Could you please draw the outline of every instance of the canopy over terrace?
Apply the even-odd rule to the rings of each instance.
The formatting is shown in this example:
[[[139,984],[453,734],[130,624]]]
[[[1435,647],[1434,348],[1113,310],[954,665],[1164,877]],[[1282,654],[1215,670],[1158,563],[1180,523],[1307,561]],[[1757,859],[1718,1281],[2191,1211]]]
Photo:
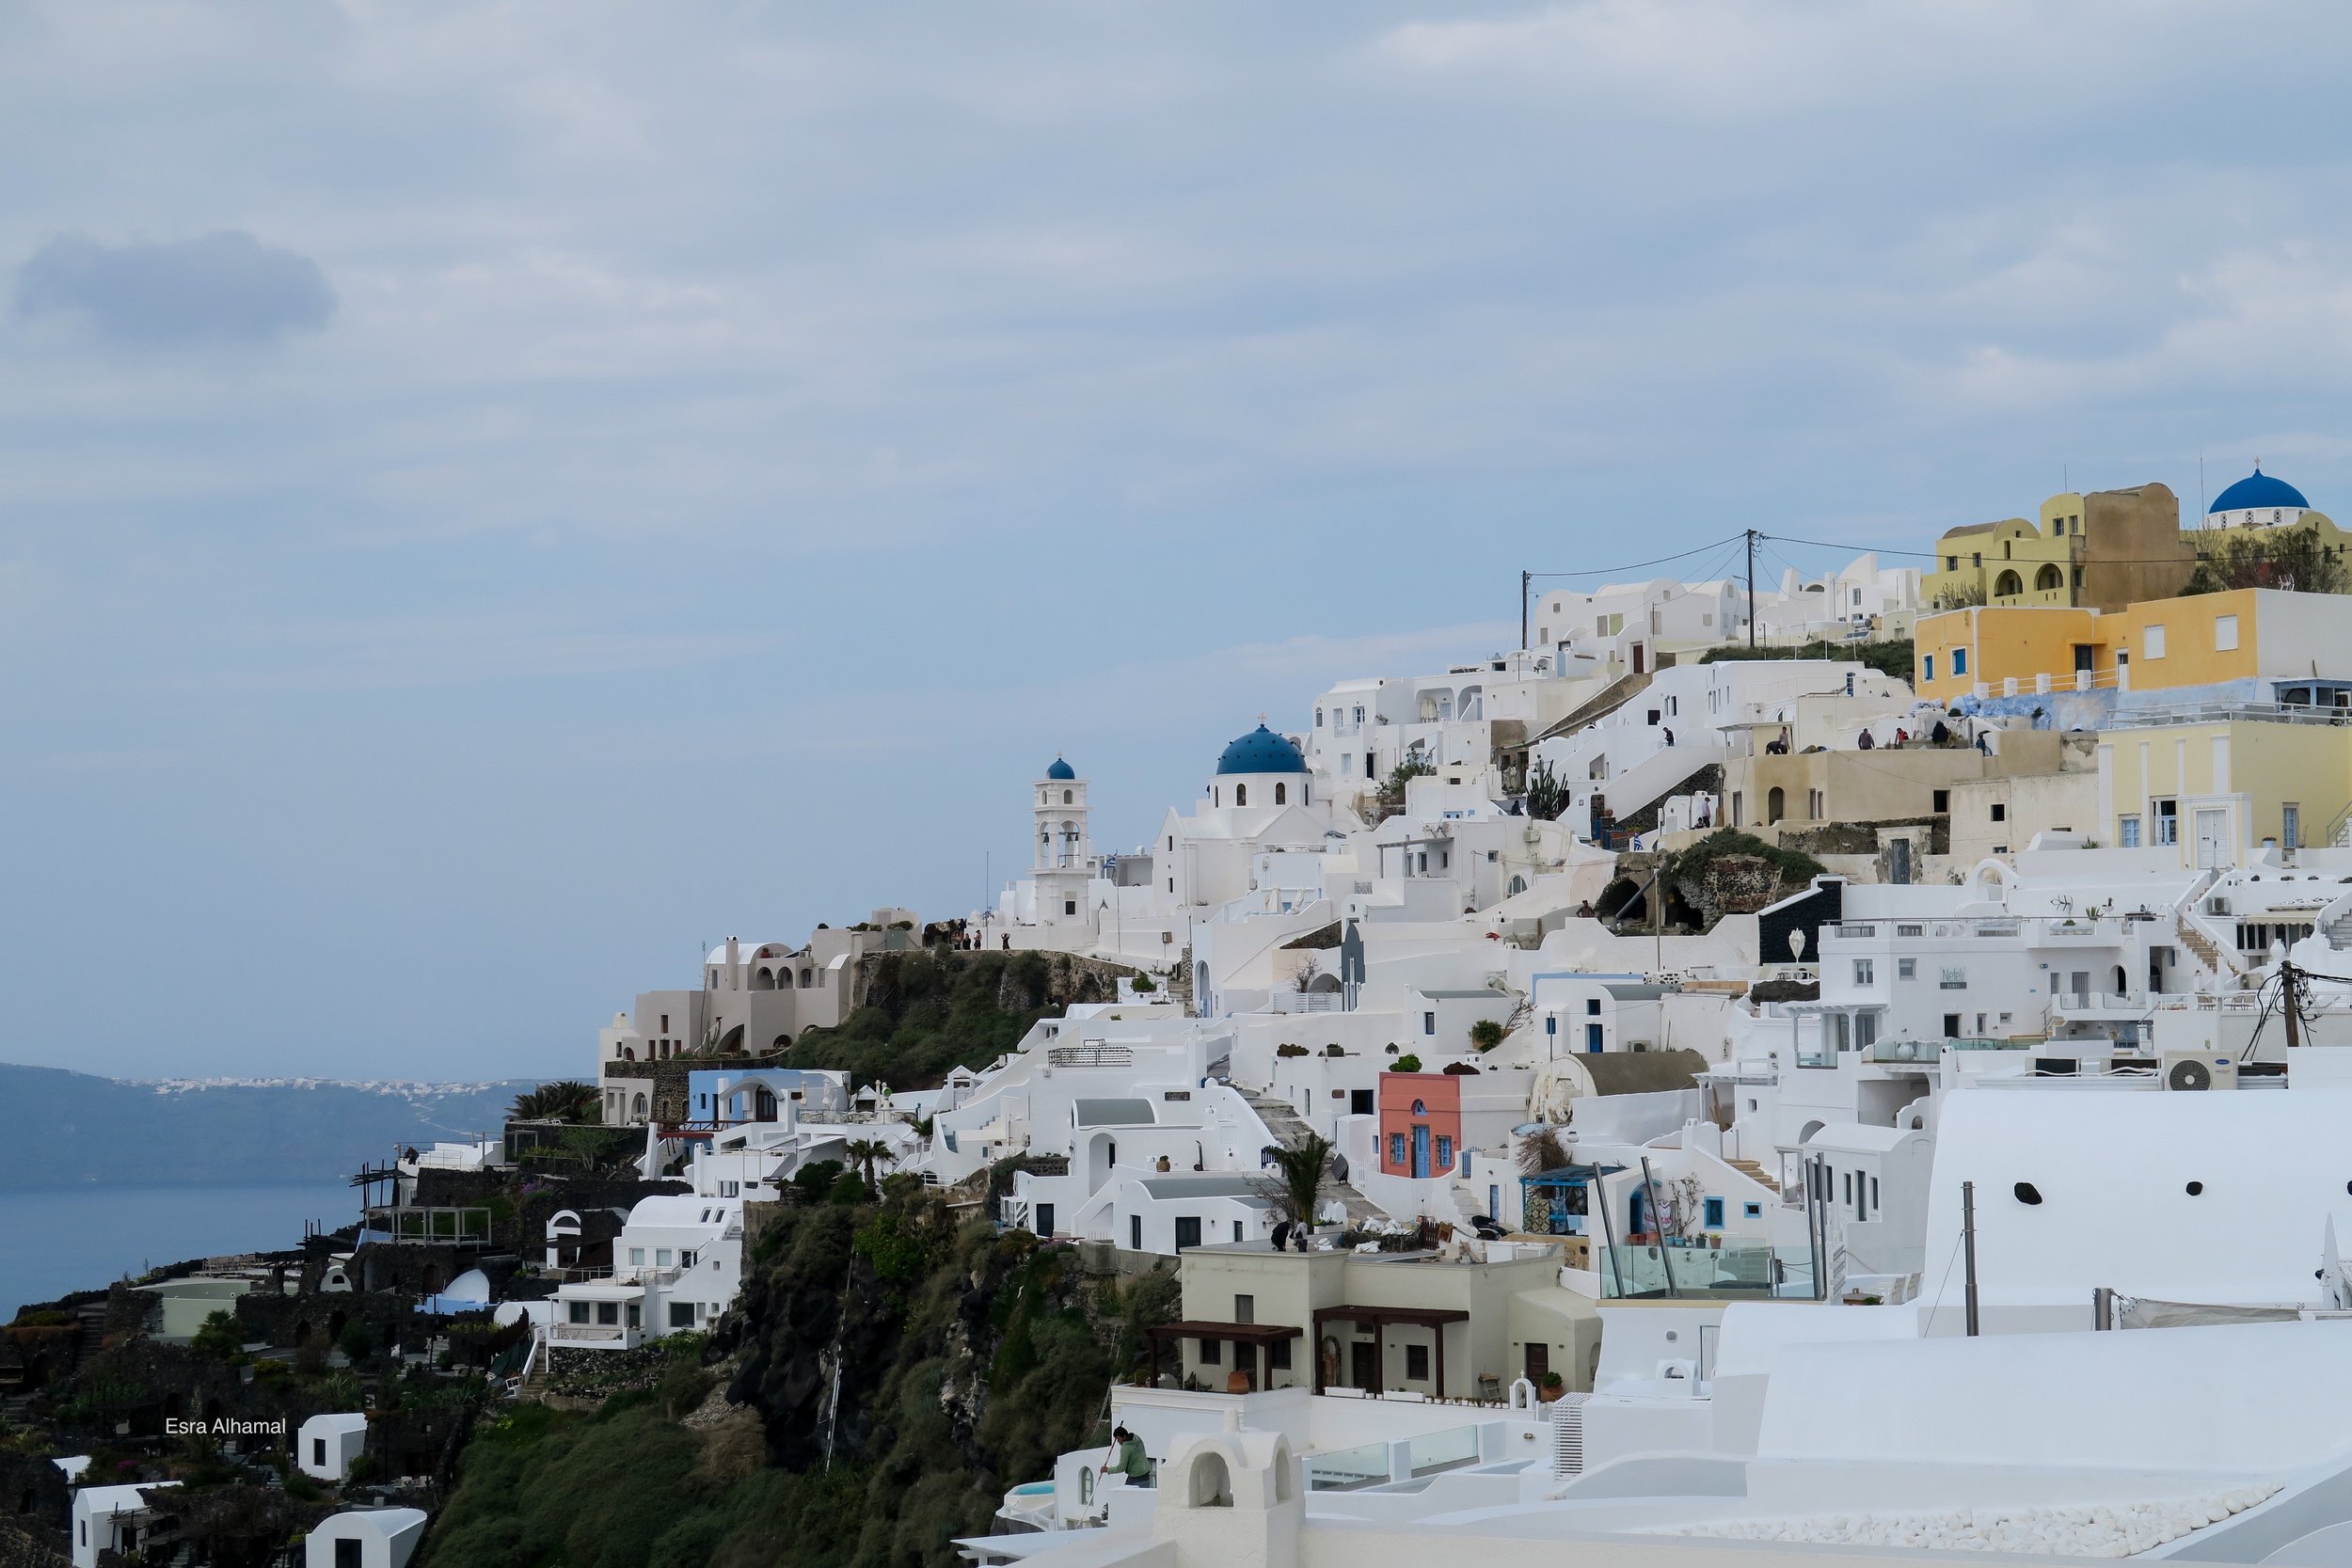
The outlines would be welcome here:
[[[1359,1326],[1369,1325],[1375,1334],[1375,1367],[1386,1369],[1385,1330],[1391,1323],[1429,1328],[1434,1343],[1432,1389],[1437,1398],[1445,1398],[1445,1325],[1468,1322],[1471,1314],[1466,1309],[1451,1308],[1340,1305],[1316,1309],[1312,1315],[1316,1342],[1322,1342],[1324,1325],[1329,1322],[1351,1322]],[[1326,1380],[1323,1357],[1317,1355],[1314,1392],[1325,1393]]]
[[[1161,1374],[1161,1346],[1168,1341],[1190,1338],[1205,1340],[1231,1340],[1253,1346],[1265,1346],[1302,1336],[1303,1330],[1296,1325],[1193,1320],[1184,1320],[1151,1326],[1146,1332],[1152,1344],[1152,1383],[1157,1386]]]

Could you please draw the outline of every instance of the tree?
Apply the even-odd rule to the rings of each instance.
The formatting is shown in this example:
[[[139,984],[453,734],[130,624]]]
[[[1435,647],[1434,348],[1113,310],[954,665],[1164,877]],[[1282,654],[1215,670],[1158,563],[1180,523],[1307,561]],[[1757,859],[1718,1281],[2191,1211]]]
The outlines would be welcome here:
[[[596,1085],[582,1081],[571,1080],[544,1084],[515,1098],[509,1114],[516,1120],[557,1121],[580,1124],[601,1119],[601,1100]]]
[[[898,1154],[886,1141],[867,1138],[848,1141],[844,1147],[844,1153],[850,1163],[857,1167],[868,1190],[876,1188],[876,1164],[894,1164],[898,1162]]]
[[[2283,528],[2227,531],[2214,546],[2200,545],[2198,562],[2182,593],[2194,594],[2247,588],[2262,588],[2308,593],[2341,594],[2352,589],[2352,570],[2322,542],[2316,525]]]
[[[223,1361],[231,1360],[243,1352],[244,1335],[232,1311],[222,1309],[209,1313],[191,1341],[191,1349],[201,1355]]]
[[[1297,1147],[1272,1150],[1272,1170],[1268,1173],[1261,1191],[1275,1203],[1281,1215],[1310,1232],[1314,1228],[1316,1204],[1332,1159],[1333,1144],[1311,1131]]]

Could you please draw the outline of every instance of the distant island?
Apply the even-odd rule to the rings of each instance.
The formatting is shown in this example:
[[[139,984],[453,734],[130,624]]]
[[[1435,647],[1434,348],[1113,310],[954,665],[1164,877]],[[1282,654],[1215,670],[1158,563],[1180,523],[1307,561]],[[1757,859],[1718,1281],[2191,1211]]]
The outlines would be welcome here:
[[[301,1184],[335,1180],[398,1147],[500,1135],[510,1101],[530,1081],[433,1084],[303,1079],[199,1079],[123,1081],[56,1069],[0,1063],[0,1101],[15,1112],[10,1137],[0,1141],[0,1190],[86,1186]]]

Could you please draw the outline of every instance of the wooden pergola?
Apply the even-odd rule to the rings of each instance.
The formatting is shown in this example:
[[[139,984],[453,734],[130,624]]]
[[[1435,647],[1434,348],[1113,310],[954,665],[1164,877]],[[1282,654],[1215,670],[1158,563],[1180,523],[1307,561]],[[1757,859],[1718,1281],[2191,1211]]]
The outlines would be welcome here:
[[[1283,1324],[1186,1320],[1155,1325],[1145,1331],[1152,1343],[1153,1386],[1162,1375],[1161,1348],[1165,1342],[1189,1338],[1234,1341],[1262,1347],[1302,1336],[1300,1327]]]
[[[1385,1328],[1391,1323],[1431,1328],[1434,1341],[1433,1393],[1441,1399],[1445,1394],[1444,1326],[1469,1321],[1470,1314],[1465,1309],[1342,1305],[1315,1309],[1312,1315],[1316,1345],[1320,1347],[1324,1325],[1329,1322],[1352,1322],[1359,1326],[1369,1324],[1374,1329],[1375,1365],[1382,1370],[1380,1376],[1385,1381]],[[1321,1395],[1325,1390],[1322,1357],[1316,1354],[1314,1392]]]

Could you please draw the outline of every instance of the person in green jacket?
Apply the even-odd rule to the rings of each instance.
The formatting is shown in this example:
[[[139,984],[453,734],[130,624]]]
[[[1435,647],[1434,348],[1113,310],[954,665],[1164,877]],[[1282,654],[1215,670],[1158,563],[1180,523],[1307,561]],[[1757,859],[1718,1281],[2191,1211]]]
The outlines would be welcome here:
[[[1113,1473],[1125,1475],[1129,1485],[1141,1486],[1149,1484],[1152,1472],[1151,1463],[1139,1439],[1122,1425],[1114,1430],[1115,1451],[1103,1468],[1102,1475],[1105,1480]]]

